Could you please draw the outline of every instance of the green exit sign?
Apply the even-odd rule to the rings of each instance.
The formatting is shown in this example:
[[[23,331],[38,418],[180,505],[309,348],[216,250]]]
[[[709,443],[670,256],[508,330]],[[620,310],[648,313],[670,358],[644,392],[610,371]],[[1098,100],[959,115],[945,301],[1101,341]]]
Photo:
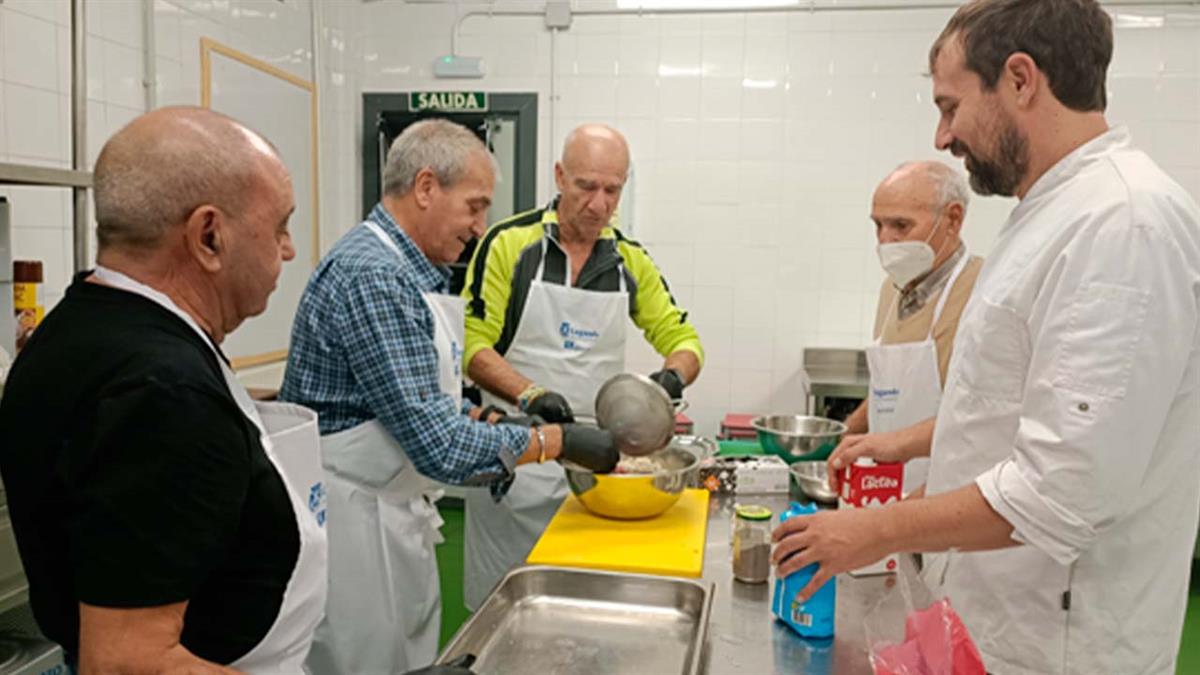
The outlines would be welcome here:
[[[414,92],[409,94],[408,108],[411,112],[430,111],[457,112],[482,112],[488,110],[488,95],[484,92]]]

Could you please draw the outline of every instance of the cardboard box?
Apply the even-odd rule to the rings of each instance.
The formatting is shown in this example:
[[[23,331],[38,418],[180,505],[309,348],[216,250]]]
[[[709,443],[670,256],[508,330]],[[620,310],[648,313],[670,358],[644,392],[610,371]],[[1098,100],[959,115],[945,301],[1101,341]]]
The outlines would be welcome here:
[[[898,501],[902,498],[904,467],[903,463],[885,464],[877,464],[870,460],[859,459],[856,463],[843,469],[839,508],[876,508]],[[852,576],[858,576],[891,573],[895,572],[898,562],[897,555],[893,553],[872,564],[849,572]]]
[[[789,479],[788,466],[782,459],[774,456],[747,456],[743,457],[712,457],[702,461],[699,470],[699,486],[707,489],[711,492],[725,494],[754,494],[787,493],[789,488]]]

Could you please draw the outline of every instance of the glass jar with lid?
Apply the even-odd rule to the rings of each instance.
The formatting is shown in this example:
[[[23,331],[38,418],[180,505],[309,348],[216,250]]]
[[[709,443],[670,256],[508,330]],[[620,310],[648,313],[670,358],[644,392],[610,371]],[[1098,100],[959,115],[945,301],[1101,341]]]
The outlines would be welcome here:
[[[771,548],[771,526],[772,510],[758,505],[740,505],[736,507],[731,539],[733,560],[732,568],[735,579],[747,583],[765,583],[769,580]]]

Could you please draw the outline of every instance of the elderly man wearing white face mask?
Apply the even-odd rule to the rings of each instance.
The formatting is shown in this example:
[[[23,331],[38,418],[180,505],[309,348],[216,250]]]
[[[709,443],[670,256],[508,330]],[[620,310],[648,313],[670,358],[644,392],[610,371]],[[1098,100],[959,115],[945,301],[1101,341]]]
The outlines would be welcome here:
[[[836,480],[837,470],[863,457],[889,462],[906,462],[904,482],[906,492],[924,484],[936,414],[960,316],[982,265],[982,259],[968,254],[960,236],[969,196],[965,181],[955,170],[937,161],[923,161],[903,164],[883,180],[874,193],[871,216],[876,228],[880,263],[888,276],[881,289],[874,331],[876,340],[867,350],[870,378],[869,397],[847,418],[848,433],[829,458],[830,474]]]

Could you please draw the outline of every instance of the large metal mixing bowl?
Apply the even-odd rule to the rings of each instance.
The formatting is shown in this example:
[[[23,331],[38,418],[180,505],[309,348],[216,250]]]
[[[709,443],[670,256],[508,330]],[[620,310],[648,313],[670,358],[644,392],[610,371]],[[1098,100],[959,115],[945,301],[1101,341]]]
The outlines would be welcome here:
[[[835,448],[846,431],[846,426],[842,422],[821,417],[798,415],[768,415],[754,418],[750,424],[756,429],[759,442],[765,451],[780,457],[789,463],[802,460],[825,460]]]
[[[626,520],[649,518],[663,513],[678,501],[684,489],[695,484],[701,456],[675,443],[646,457],[655,461],[657,465],[654,474],[594,474],[589,470],[569,462],[562,462],[571,491],[589,511],[603,517]]]

